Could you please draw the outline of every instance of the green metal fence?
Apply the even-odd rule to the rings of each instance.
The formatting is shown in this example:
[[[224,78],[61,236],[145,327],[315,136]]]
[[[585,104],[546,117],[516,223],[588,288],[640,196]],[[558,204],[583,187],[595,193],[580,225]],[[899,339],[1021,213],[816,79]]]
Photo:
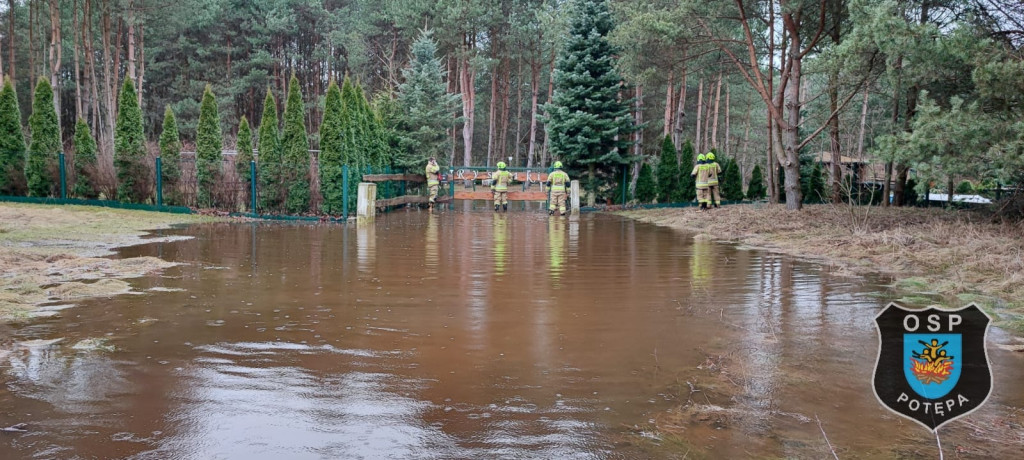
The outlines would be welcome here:
[[[0,201],[59,204],[78,204],[133,209],[187,213],[196,208],[213,209],[235,215],[266,219],[343,222],[355,207],[357,184],[364,174],[388,174],[401,172],[390,167],[342,166],[340,177],[340,193],[333,193],[329,201],[321,192],[323,188],[319,174],[318,151],[311,150],[309,165],[258,162],[258,158],[247,165],[236,165],[234,153],[223,154],[219,162],[211,167],[211,179],[200,183],[197,160],[193,152],[183,152],[178,162],[169,165],[159,156],[146,159],[138,168],[138,177],[133,178],[146,191],[135,203],[111,198],[117,197],[117,176],[112,170],[87,172],[92,189],[90,196],[72,196],[70,190],[76,179],[70,160],[63,152],[57,155],[51,196],[27,196],[23,186],[12,194],[0,196]],[[378,196],[383,199],[391,198],[407,193],[406,183],[398,181],[386,181],[378,185]]]

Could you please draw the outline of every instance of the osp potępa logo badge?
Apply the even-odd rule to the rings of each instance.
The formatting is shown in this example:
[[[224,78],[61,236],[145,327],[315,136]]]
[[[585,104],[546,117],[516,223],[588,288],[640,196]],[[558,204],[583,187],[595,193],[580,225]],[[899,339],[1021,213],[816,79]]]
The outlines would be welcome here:
[[[888,305],[875,319],[879,333],[880,345],[873,378],[874,392],[881,403],[898,414],[916,421],[933,432],[946,423],[974,411],[986,401],[992,389],[992,377],[985,345],[990,318],[973,303],[956,311],[931,308],[920,310],[908,310],[894,303]]]

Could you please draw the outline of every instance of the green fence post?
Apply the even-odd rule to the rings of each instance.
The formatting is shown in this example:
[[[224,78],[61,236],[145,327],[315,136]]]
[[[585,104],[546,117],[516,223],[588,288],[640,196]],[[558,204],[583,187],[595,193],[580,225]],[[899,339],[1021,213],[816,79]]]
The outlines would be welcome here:
[[[449,193],[450,199],[448,209],[450,210],[454,210],[455,182],[454,173],[454,169],[449,169]]]
[[[257,212],[257,185],[256,181],[257,175],[257,166],[255,160],[250,160],[250,183],[251,205],[251,212],[255,215]]]
[[[61,199],[67,199],[66,184],[66,174],[65,155],[62,151],[59,154],[59,167],[61,194]]]
[[[348,217],[349,195],[349,184],[348,186],[349,178],[349,165],[343,165],[343,216],[346,222]]]
[[[158,207],[163,207],[162,178],[162,159],[159,155],[155,160],[156,178],[156,203]]]

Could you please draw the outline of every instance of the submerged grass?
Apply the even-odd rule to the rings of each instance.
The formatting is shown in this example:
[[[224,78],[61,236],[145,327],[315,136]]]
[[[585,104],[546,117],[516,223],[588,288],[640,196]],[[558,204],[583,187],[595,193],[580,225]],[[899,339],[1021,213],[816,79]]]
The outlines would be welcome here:
[[[798,212],[787,211],[783,205],[731,205],[706,213],[699,213],[693,208],[628,211],[615,213],[622,216],[801,257],[819,260],[851,274],[883,273],[897,280],[894,287],[906,300],[927,301],[934,295],[946,306],[956,307],[973,301],[990,313],[997,313],[999,325],[1024,334],[1024,326],[1019,319],[1024,313],[1024,223],[995,223],[973,211],[953,211],[935,208],[897,208],[808,205]]]
[[[98,257],[111,254],[113,248],[155,241],[144,237],[152,230],[165,229],[175,225],[217,221],[213,217],[93,207],[0,203],[0,322],[27,318],[38,305],[52,301],[116,295],[130,291],[130,287],[120,279],[140,276],[173,265],[159,259],[150,257],[111,259]]]

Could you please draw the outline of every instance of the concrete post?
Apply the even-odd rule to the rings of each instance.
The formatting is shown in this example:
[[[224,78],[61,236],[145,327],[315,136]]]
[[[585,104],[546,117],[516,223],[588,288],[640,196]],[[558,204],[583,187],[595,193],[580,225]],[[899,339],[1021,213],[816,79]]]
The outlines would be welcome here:
[[[373,183],[365,183],[361,182],[358,186],[357,205],[357,219],[361,220],[366,219],[374,219],[376,207],[376,194],[377,184]]]
[[[578,180],[572,180],[570,184],[570,202],[571,206],[570,215],[579,215],[580,211],[580,189]]]

